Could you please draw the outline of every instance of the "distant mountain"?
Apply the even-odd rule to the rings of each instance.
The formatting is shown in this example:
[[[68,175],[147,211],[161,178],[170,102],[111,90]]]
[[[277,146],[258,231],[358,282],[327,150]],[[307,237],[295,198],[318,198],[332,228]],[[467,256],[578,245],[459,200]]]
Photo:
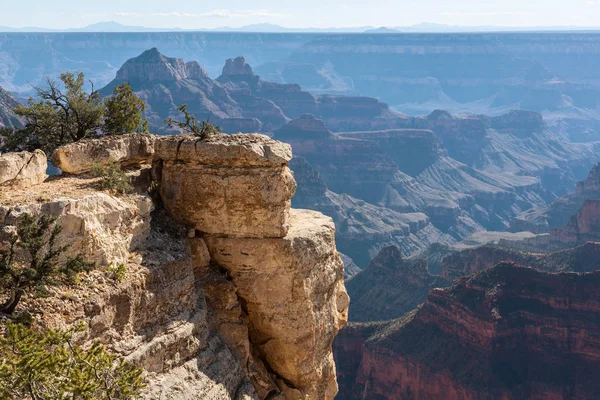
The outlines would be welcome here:
[[[155,32],[176,31],[180,31],[183,29],[178,27],[168,28],[152,28],[140,26],[131,26],[125,25],[112,21],[106,22],[101,22],[89,25],[85,27],[81,28],[77,28],[66,30],[72,32]]]
[[[220,27],[208,30],[212,31],[229,32],[253,32],[276,33],[325,33],[329,32],[332,33],[361,33],[372,29],[372,27],[329,27],[325,28],[305,27],[306,28],[298,27],[284,27],[279,25],[267,23],[261,23],[259,24],[254,24],[237,27]]]
[[[189,112],[203,119],[209,117],[227,132],[271,132],[281,127],[291,119],[307,113],[322,117],[328,125],[337,129],[370,130],[377,124],[385,128],[396,124],[403,116],[390,110],[387,105],[373,98],[324,95],[317,96],[303,90],[297,84],[283,84],[267,81],[254,74],[253,70],[243,57],[227,60],[220,76],[215,80],[211,79],[197,61],[185,63],[182,59],[166,57],[155,48],[129,60],[119,69],[114,80],[99,92],[105,96],[111,95],[114,86],[129,81],[132,87],[148,104],[147,115],[154,132],[165,128],[164,119],[178,114],[177,105],[188,104]]]
[[[130,26],[121,24],[114,21],[108,21],[106,22],[99,22],[80,28],[75,28],[55,29],[35,27],[29,27],[15,28],[4,26],[0,26],[0,32],[87,32],[91,33],[98,32],[118,32],[122,33],[131,32],[159,32],[182,31],[182,28],[175,27],[171,28],[152,28],[140,26]]]
[[[265,23],[251,24],[238,27],[225,26],[214,28],[191,28],[185,29],[177,27],[154,28],[150,27],[125,25],[114,21],[107,21],[92,24],[79,28],[62,28],[56,29],[37,27],[25,27],[17,28],[5,26],[0,26],[0,32],[157,32],[190,31],[239,32],[280,33],[362,33],[373,34],[386,33],[390,34],[397,33],[436,33],[481,32],[528,32],[541,31],[545,32],[558,31],[599,31],[600,27],[560,26],[542,26],[520,27],[486,25],[476,26],[468,26],[450,25],[426,22],[408,26],[384,27],[361,26],[349,27],[285,27],[277,24]]]
[[[381,28],[372,29],[368,29],[363,32],[366,33],[380,33],[384,34],[393,33],[400,33],[402,32],[396,29],[393,29],[385,27],[379,27]]]
[[[0,32],[105,32],[158,32],[201,31],[228,32],[250,32],[273,33],[323,33],[327,32],[338,33],[361,33],[374,27],[355,27],[339,28],[335,27],[323,28],[293,28],[267,23],[252,24],[239,27],[232,27],[226,26],[208,29],[206,28],[191,28],[185,29],[177,27],[154,28],[150,27],[125,25],[114,21],[107,21],[92,24],[79,28],[64,28],[56,29],[36,27],[27,27],[17,28],[5,26],[0,26]]]

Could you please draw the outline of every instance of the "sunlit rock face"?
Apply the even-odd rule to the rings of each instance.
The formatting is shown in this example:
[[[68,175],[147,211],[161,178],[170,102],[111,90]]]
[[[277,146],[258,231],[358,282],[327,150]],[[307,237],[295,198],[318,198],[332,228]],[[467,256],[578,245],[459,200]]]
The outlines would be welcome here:
[[[166,208],[175,219],[193,228],[206,244],[211,262],[227,272],[234,295],[229,301],[220,301],[213,281],[206,284],[209,292],[224,326],[238,326],[235,331],[221,330],[227,341],[257,372],[251,379],[257,391],[267,396],[279,391],[289,399],[316,398],[331,399],[338,393],[331,344],[334,338],[347,321],[348,298],[343,283],[344,267],[335,245],[335,227],[331,219],[313,211],[290,209],[290,200],[296,189],[296,183],[287,165],[292,156],[290,146],[261,135],[241,135],[220,135],[206,141],[182,136],[162,139],[157,142],[154,166],[155,175],[160,184],[160,193]],[[231,314],[229,304],[236,299],[243,305],[243,311]]]
[[[64,257],[79,255],[96,263],[97,269],[80,277],[84,285],[55,288],[45,299],[28,299],[28,305],[51,327],[66,327],[84,320],[89,331],[83,341],[100,339],[112,350],[146,370],[147,382],[142,398],[203,399],[334,399],[338,390],[332,350],[333,339],[347,322],[349,299],[343,284],[344,266],[335,244],[335,226],[332,219],[314,211],[290,209],[290,200],[297,186],[288,164],[292,156],[290,146],[258,134],[219,136],[203,141],[191,136],[159,137],[148,135],[129,135],[80,142],[57,149],[54,160],[68,172],[35,185],[17,181],[0,191],[0,250],[4,250],[24,214],[53,216],[62,229],[56,240],[60,245],[69,245]],[[91,178],[87,172],[95,162],[121,164],[137,192],[118,196],[97,186],[99,178]],[[38,154],[9,153],[11,157],[24,161]],[[120,280],[111,275],[114,268],[121,269],[124,277]],[[153,198],[146,192],[153,187]]]

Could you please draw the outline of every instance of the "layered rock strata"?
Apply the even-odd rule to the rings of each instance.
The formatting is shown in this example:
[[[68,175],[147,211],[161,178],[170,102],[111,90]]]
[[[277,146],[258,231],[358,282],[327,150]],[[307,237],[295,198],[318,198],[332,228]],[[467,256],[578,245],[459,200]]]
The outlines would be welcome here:
[[[376,325],[353,325],[337,338],[335,352],[338,365],[348,369],[340,371],[343,399],[593,399],[600,393],[600,385],[595,377],[599,362],[600,346],[597,317],[600,274],[596,272],[582,274],[574,273],[551,274],[504,263],[458,282],[453,288],[432,290],[423,306],[399,319]]]
[[[172,216],[195,230],[197,235],[207,246],[211,261],[227,272],[246,317],[249,340],[253,355],[247,350],[240,350],[249,359],[258,358],[271,373],[276,386],[269,391],[280,390],[286,398],[332,398],[337,391],[331,344],[336,334],[345,324],[347,317],[348,297],[343,286],[343,263],[335,248],[335,229],[331,219],[312,211],[290,210],[290,200],[297,187],[287,164],[291,157],[291,147],[261,135],[234,135],[201,142],[191,137],[174,137],[161,140],[157,143],[154,168],[162,199]],[[254,381],[255,386],[268,394],[269,383]],[[235,336],[230,338],[235,348],[243,349]]]
[[[67,174],[32,187],[11,187],[10,192],[0,191],[0,249],[6,242],[6,236],[24,214],[55,216],[62,229],[58,241],[70,244],[69,254],[82,254],[99,268],[81,278],[83,285],[54,288],[47,299],[27,299],[27,309],[50,326],[66,327],[83,320],[89,328],[83,341],[100,339],[112,350],[145,369],[148,384],[143,399],[332,399],[338,393],[332,350],[333,339],[347,321],[348,299],[343,283],[343,264],[334,244],[335,228],[331,219],[313,211],[290,210],[290,200],[296,185],[287,164],[291,156],[290,147],[260,135],[220,136],[204,143],[190,137],[162,138],[150,136],[141,158],[131,148],[131,136],[86,142],[58,150],[63,164],[77,166],[70,171],[87,171],[96,160],[92,155],[109,141],[112,149],[126,149],[124,153],[115,152],[110,160],[128,166],[146,163],[148,153],[153,157],[155,185],[161,198],[156,209],[148,194],[132,194],[118,197],[96,188],[97,179]],[[107,265],[124,267],[126,277],[119,282]]]
[[[491,267],[501,262],[512,262],[519,265],[530,266],[542,271],[553,272],[590,272],[600,269],[600,242],[589,242],[577,247],[544,254],[536,253],[529,253],[500,247],[486,246],[466,250],[448,255],[441,261],[440,270],[440,277],[452,281],[478,272]]]
[[[584,201],[582,207],[574,214],[570,218],[567,224],[560,228],[554,228],[547,234],[542,234],[529,238],[518,241],[508,240],[500,240],[499,245],[504,247],[531,252],[548,252],[571,248],[578,246],[590,241],[600,241],[600,199],[589,199]]]
[[[52,155],[51,160],[53,164],[64,172],[70,174],[80,174],[88,171],[95,165],[108,165],[112,163],[119,163],[124,167],[138,166],[151,163],[154,152],[154,148],[155,136],[144,134],[130,134],[119,136],[108,136],[100,139],[88,140],[84,140],[60,147]]]

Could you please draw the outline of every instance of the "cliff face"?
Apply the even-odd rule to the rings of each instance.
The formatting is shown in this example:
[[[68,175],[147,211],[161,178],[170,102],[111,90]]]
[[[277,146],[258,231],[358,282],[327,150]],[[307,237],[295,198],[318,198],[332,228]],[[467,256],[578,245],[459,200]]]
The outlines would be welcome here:
[[[346,287],[352,300],[349,312],[350,321],[364,322],[373,321],[382,321],[397,318],[412,310],[423,302],[431,289],[438,287],[445,287],[449,284],[443,279],[430,275],[427,269],[427,262],[423,260],[412,261],[404,260],[399,249],[392,246],[382,249],[379,253],[371,262],[369,266],[346,282]]]
[[[559,228],[567,224],[572,215],[578,211],[583,205],[586,200],[591,200],[600,198],[600,164],[596,164],[590,171],[586,179],[577,183],[574,192],[558,198],[547,206],[534,208],[516,217],[511,223],[511,231],[518,231],[527,230],[536,233],[543,233],[548,232],[554,228]]]
[[[20,126],[22,122],[21,118],[14,114],[14,108],[19,104],[17,100],[9,93],[0,86],[0,128],[7,127]]]
[[[182,59],[167,57],[159,52],[155,47],[125,62],[116,74],[116,78],[99,92],[104,96],[110,96],[115,85],[130,81],[133,89],[149,105],[145,113],[154,129],[165,130],[163,119],[177,114],[177,106],[187,103],[189,112],[203,119],[210,118],[227,132],[245,131],[252,129],[269,132],[279,128],[291,119],[309,113],[321,116],[334,130],[363,130],[391,128],[404,125],[406,120],[401,114],[391,111],[387,105],[373,98],[321,95],[317,96],[302,90],[298,84],[283,84],[265,81],[254,73],[252,68],[243,57],[227,60],[220,76],[215,80],[211,79],[198,62],[192,61],[185,63]]]
[[[28,188],[18,187],[2,193],[0,211],[0,246],[3,242],[2,230],[11,229],[22,213],[55,215],[63,228],[59,241],[71,244],[70,250],[98,263],[99,269],[83,277],[85,285],[66,288],[59,287],[49,299],[32,299],[29,306],[51,326],[66,326],[82,319],[89,328],[88,339],[101,338],[111,349],[144,368],[149,373],[144,398],[287,399],[332,399],[338,392],[331,343],[347,319],[348,298],[343,283],[343,265],[335,246],[333,221],[317,212],[289,209],[296,184],[287,165],[291,155],[290,147],[261,135],[233,135],[202,142],[190,137],[151,138],[152,179],[165,206],[155,210],[151,198],[142,193],[118,197],[95,190],[96,180],[85,175],[60,177]],[[133,138],[126,136],[70,145],[57,150],[57,166],[75,166],[85,172],[85,158],[91,163],[95,160],[87,155],[113,149],[103,162],[117,161],[143,168],[129,173],[139,192],[145,193],[149,186],[147,156],[134,161],[138,148],[126,144]],[[114,282],[104,266],[125,264],[127,277],[121,282]]]
[[[343,331],[336,344],[336,357],[341,367],[351,360],[361,359],[358,372],[348,369],[339,376],[356,376],[352,389],[343,386],[340,393],[351,393],[347,398],[458,399],[588,399],[598,397],[600,387],[593,375],[598,366],[599,341],[594,333],[598,330],[595,316],[600,275],[596,272],[585,274],[548,274],[510,264],[501,264],[462,281],[451,288],[431,291],[422,307],[398,320],[391,321],[375,329],[371,326],[352,326],[346,338]]]
[[[316,169],[329,189],[336,193],[344,193],[372,204],[385,207],[401,213],[421,212],[427,215],[436,228],[460,240],[479,230],[503,230],[518,211],[546,203],[547,190],[542,187],[538,174],[543,166],[531,167],[519,159],[520,166],[503,169],[507,165],[498,165],[498,169],[480,170],[450,157],[441,138],[446,137],[447,141],[455,140],[455,150],[476,158],[490,159],[495,158],[483,149],[475,150],[463,142],[470,137],[468,125],[472,123],[477,127],[475,137],[468,140],[484,147],[488,137],[501,134],[488,127],[491,123],[484,117],[459,118],[440,112],[426,118],[407,118],[409,128],[378,131],[331,133],[320,119],[306,115],[290,122],[275,132],[274,137],[292,144],[295,154],[303,157]],[[519,112],[499,119],[498,129],[511,129],[515,119],[521,120]],[[535,145],[511,144],[511,148],[527,147],[527,157],[532,158]],[[508,157],[512,158],[512,149],[495,149]],[[550,158],[534,156],[550,164]],[[420,124],[429,129],[413,129]],[[496,141],[503,142],[504,138],[496,137]],[[512,133],[505,133],[506,137],[513,137]]]
[[[336,225],[336,242],[339,249],[361,267],[366,267],[382,248],[389,246],[397,246],[405,256],[426,248],[431,244],[436,242],[448,244],[455,242],[453,238],[440,232],[424,213],[400,213],[387,208],[371,204],[346,194],[339,194],[329,190],[318,171],[302,157],[294,157],[290,165],[294,171],[294,176],[299,185],[297,192],[292,201],[293,206],[320,211],[333,219]]]
[[[521,240],[500,240],[499,246],[525,251],[534,252],[545,252],[571,248],[585,243],[591,241],[600,241],[600,200],[596,199],[589,199],[584,201],[580,209],[570,217],[567,224],[559,228],[552,228],[548,234],[542,234]]]
[[[600,269],[600,242],[588,242],[578,247],[544,254],[529,253],[502,247],[484,246],[451,254],[443,258],[440,267],[440,276],[450,281],[484,270],[504,261],[524,266],[530,266],[539,270],[549,272],[591,272]]]

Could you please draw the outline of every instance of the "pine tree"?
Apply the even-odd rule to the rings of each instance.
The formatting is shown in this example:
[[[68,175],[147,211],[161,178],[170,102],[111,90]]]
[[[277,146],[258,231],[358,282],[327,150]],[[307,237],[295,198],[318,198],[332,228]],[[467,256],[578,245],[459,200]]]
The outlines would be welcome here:
[[[82,72],[76,74],[70,73],[64,73],[60,75],[61,84],[48,78],[45,87],[35,87],[37,94],[38,100],[29,99],[28,105],[20,105],[15,108],[14,112],[25,119],[25,127],[15,132],[19,135],[17,142],[26,145],[28,150],[40,148],[48,153],[52,152],[56,147],[83,139],[98,136],[103,121],[104,107],[99,94],[93,87],[90,93],[86,92],[84,88],[85,80]]]
[[[142,117],[146,106],[145,102],[135,94],[128,83],[124,83],[115,87],[112,97],[105,99],[105,117],[103,131],[108,135],[114,135],[131,133],[135,132],[142,133],[149,133],[148,121]]]

